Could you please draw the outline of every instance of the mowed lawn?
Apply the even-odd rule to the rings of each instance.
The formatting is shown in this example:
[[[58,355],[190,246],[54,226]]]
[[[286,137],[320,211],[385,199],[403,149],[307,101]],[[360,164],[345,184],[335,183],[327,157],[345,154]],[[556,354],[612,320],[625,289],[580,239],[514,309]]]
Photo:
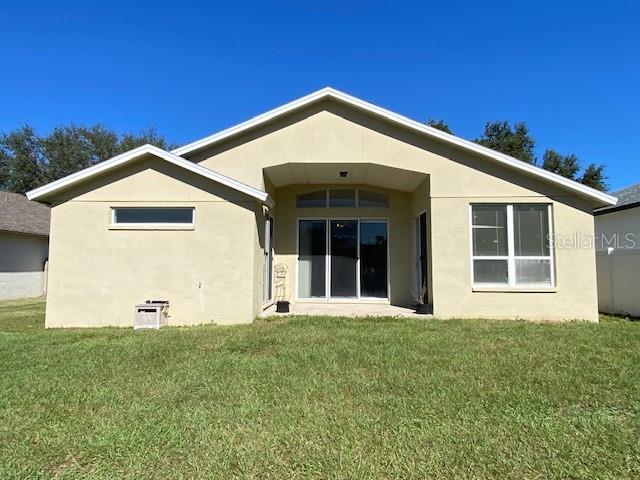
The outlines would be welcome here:
[[[230,327],[209,326],[136,332],[130,329],[43,330],[43,301],[0,302],[0,478],[376,478],[638,478],[640,474],[640,323],[606,318],[599,324],[536,324],[523,322],[369,319],[295,318]]]

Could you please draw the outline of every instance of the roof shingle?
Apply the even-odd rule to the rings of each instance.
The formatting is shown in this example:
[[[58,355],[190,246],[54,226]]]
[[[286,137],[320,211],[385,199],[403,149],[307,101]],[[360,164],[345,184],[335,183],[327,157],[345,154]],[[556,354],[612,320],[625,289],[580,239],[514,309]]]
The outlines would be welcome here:
[[[640,184],[634,184],[612,193],[610,194],[618,198],[618,202],[614,205],[596,209],[594,213],[597,215],[635,207],[636,206],[640,206]]]
[[[30,201],[23,195],[15,193],[0,191],[0,231],[4,231],[37,235],[48,236],[50,225],[50,208],[47,206],[34,201]]]

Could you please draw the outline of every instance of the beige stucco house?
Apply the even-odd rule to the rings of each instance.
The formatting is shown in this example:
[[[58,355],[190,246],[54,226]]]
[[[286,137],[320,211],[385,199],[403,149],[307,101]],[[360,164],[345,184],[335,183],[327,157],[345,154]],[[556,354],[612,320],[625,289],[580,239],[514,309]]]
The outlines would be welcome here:
[[[211,136],[169,152],[146,145],[30,192],[28,197],[52,204],[50,271],[46,323],[48,327],[132,325],[132,305],[148,299],[170,300],[170,324],[249,323],[277,298],[291,301],[293,311],[302,304],[349,306],[355,304],[412,306],[420,295],[438,318],[462,317],[597,320],[596,268],[594,248],[556,248],[550,236],[594,235],[593,208],[614,204],[615,198],[497,152],[440,131],[335,90],[326,88]]]

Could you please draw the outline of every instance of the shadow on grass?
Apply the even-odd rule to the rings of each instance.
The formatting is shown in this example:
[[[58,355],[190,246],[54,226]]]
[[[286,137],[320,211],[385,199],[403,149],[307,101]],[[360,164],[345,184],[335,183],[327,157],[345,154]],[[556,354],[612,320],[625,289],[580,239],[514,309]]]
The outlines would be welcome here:
[[[636,322],[640,322],[640,317],[626,314],[622,313],[614,314],[602,313],[601,311],[600,316],[600,320],[605,322],[609,321]]]

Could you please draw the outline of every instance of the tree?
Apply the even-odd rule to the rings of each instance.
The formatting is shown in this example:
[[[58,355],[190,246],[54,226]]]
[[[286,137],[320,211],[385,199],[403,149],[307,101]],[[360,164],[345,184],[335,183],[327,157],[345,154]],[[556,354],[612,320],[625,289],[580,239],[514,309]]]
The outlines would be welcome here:
[[[591,164],[585,168],[581,176],[579,174],[581,167],[579,160],[576,155],[572,154],[568,155],[562,155],[549,149],[545,151],[543,161],[543,168],[596,189],[603,191],[607,191],[607,185],[605,184],[606,176],[604,170],[604,166],[600,165]]]
[[[497,121],[495,122],[488,122],[485,126],[483,135],[474,141],[482,145],[531,164],[535,164],[536,160],[534,152],[535,142],[529,133],[528,128],[524,122],[515,122],[513,129],[507,121]]]
[[[124,134],[118,146],[121,153],[145,144],[151,144],[166,150],[173,150],[177,145],[169,144],[163,136],[156,131],[155,127],[149,127],[146,129],[141,131],[137,134]]]
[[[39,186],[46,182],[46,175],[44,169],[43,153],[41,142],[34,129],[28,126],[23,126],[11,133],[0,135],[0,188],[9,191],[23,193]]]
[[[562,155],[551,149],[547,149],[544,154],[542,168],[549,171],[556,173],[570,179],[575,180],[580,169],[580,164],[576,155],[572,154],[568,155]]]
[[[122,152],[119,142],[118,135],[114,132],[99,124],[84,129],[84,134],[93,147],[93,153],[94,157],[91,163],[96,163],[112,157]]]
[[[151,127],[136,134],[126,133],[119,139],[117,134],[101,125],[97,125],[90,127],[80,127],[73,125],[55,128],[51,134],[42,141],[48,163],[48,177],[50,181],[60,178],[110,158],[118,154],[148,143],[167,150],[172,148],[155,128]]]
[[[47,176],[49,181],[57,179],[91,166],[104,159],[99,156],[93,143],[95,137],[88,135],[89,129],[72,125],[68,126],[55,128],[48,137],[43,138],[42,143],[47,163]],[[105,152],[114,151],[114,145],[100,146]]]
[[[39,136],[32,127],[26,126],[11,133],[0,136],[0,188],[22,193],[88,167],[143,144],[150,143],[164,149],[174,148],[152,127],[135,134],[128,133],[121,136],[101,125],[85,126],[68,125],[54,128],[50,134],[44,137]]]
[[[437,120],[430,118],[429,118],[426,123],[427,125],[447,133],[449,134],[453,134],[453,132],[450,128],[444,121],[445,120]]]
[[[608,178],[605,174],[603,165],[598,165],[591,163],[593,164],[588,165],[580,179],[579,178],[580,183],[584,184],[591,187],[605,192],[608,188],[605,181]]]

